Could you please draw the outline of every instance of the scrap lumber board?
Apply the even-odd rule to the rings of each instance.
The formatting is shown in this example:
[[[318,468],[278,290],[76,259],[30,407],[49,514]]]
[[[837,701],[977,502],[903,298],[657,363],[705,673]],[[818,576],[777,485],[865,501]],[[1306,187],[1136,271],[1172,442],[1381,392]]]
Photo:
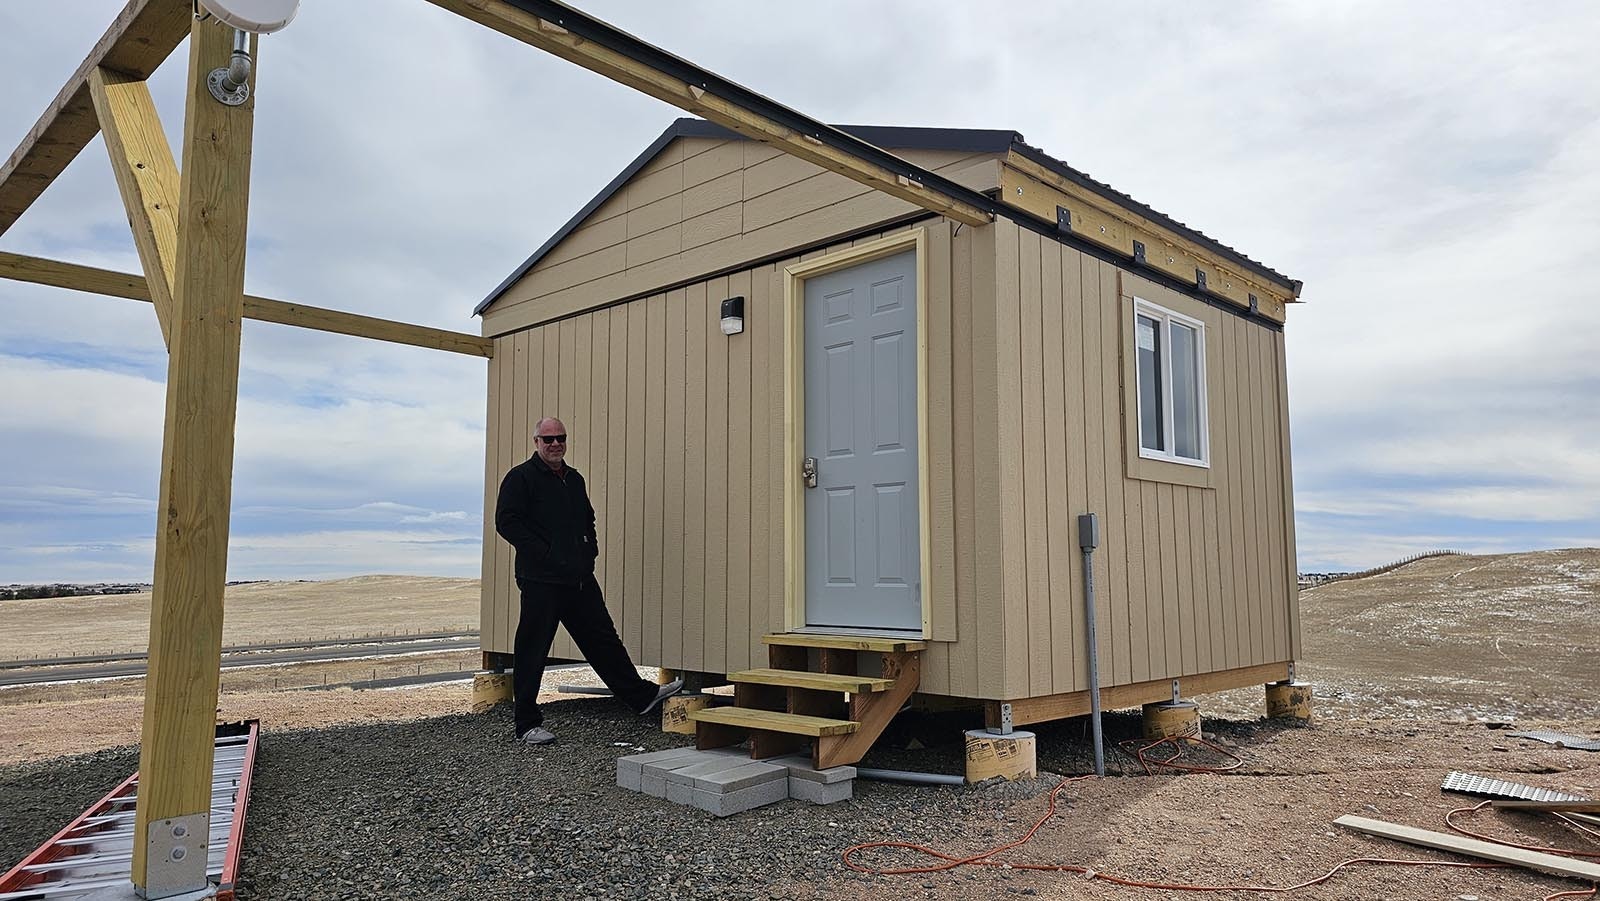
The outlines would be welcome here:
[[[1494,800],[1491,807],[1499,809],[1522,810],[1532,812],[1561,812],[1600,813],[1600,801],[1551,801],[1529,800]]]
[[[1346,815],[1334,820],[1335,824],[1354,831],[1407,843],[1523,867],[1565,877],[1600,882],[1600,865],[1555,855],[1518,849],[1513,847],[1356,816]]]

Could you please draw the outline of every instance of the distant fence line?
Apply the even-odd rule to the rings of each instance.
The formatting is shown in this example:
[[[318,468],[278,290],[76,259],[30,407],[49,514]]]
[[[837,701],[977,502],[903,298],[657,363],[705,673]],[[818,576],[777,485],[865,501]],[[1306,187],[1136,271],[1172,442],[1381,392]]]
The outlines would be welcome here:
[[[1420,560],[1435,557],[1462,555],[1464,552],[1448,549],[1439,549],[1414,554],[1389,563],[1358,572],[1342,574],[1331,577],[1322,584],[1372,577],[1390,572],[1401,567]]]

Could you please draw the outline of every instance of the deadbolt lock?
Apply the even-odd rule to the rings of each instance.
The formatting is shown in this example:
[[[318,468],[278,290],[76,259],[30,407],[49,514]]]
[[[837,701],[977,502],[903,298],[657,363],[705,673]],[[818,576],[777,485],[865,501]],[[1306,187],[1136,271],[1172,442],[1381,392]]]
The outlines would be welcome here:
[[[818,478],[817,458],[813,457],[806,457],[802,463],[801,472],[804,481],[807,488],[817,488]]]

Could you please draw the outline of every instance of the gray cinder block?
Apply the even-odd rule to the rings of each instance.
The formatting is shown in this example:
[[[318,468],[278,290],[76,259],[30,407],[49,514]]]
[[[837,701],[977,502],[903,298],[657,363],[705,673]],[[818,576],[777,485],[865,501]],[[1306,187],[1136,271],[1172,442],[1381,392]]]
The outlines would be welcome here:
[[[641,767],[636,764],[628,765],[624,759],[619,759],[617,767],[617,785],[622,788],[634,791],[641,791]]]
[[[815,804],[829,804],[850,800],[853,796],[853,779],[829,783],[825,783],[791,775],[787,781],[788,794],[791,798],[808,801]]]
[[[666,794],[666,785],[664,777],[647,773],[641,775],[640,791],[653,797],[664,798]]]
[[[648,764],[680,758],[701,753],[692,748],[675,748],[661,751],[625,756],[617,759],[619,785],[623,784],[625,774],[631,774],[632,781],[636,782],[643,766]]]
[[[790,778],[795,778],[819,784],[828,785],[853,780],[857,775],[856,767],[847,765],[837,766],[819,770],[813,767],[809,758],[794,755],[773,759],[769,762],[787,767]]]
[[[787,777],[787,768],[757,761],[745,759],[736,766],[721,770],[696,776],[693,783],[697,790],[717,791],[726,793],[741,790],[765,783],[776,781],[783,782]]]
[[[729,792],[712,791],[695,788],[693,794],[693,806],[720,817],[724,817],[780,801],[787,797],[788,779],[775,779],[766,782]]]
[[[693,801],[694,790],[692,782],[686,782],[674,781],[670,776],[665,783],[665,799],[673,803],[683,805],[691,805]]]

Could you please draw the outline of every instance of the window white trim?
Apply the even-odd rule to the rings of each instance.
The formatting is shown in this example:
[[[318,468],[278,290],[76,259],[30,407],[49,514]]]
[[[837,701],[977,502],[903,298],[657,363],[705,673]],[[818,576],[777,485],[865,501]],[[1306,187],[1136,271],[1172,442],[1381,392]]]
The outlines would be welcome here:
[[[1159,306],[1135,295],[1133,341],[1135,388],[1135,433],[1138,443],[1138,453],[1141,458],[1209,469],[1209,423],[1207,385],[1206,327],[1204,322]],[[1193,330],[1195,334],[1195,373],[1199,455],[1195,457],[1178,455],[1175,451],[1176,436],[1172,365],[1172,327],[1175,323]],[[1165,451],[1145,447],[1144,417],[1138,407],[1144,398],[1143,369],[1138,360],[1138,323],[1141,316],[1159,323],[1159,386],[1162,414],[1160,442]]]

